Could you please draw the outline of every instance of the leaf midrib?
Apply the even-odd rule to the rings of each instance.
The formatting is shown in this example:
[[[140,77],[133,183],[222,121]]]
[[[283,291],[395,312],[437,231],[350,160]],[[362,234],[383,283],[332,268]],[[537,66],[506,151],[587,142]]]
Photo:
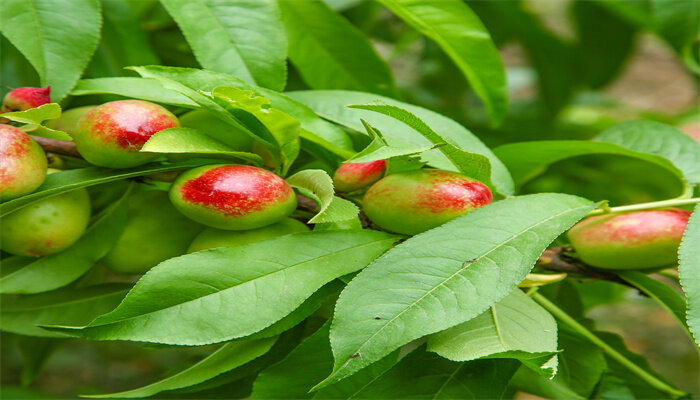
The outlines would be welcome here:
[[[460,268],[454,273],[432,288],[419,298],[406,307],[394,317],[388,321],[371,336],[357,348],[357,352],[360,352],[375,336],[381,332],[395,320],[406,312],[411,309],[423,299],[452,279],[466,269],[478,262],[468,264]],[[505,244],[524,233],[529,231],[553,219],[572,212],[591,207],[587,205],[569,209],[551,216],[512,235],[507,239],[499,243],[490,250],[478,257],[480,260],[492,252],[500,248]],[[347,364],[330,376],[334,376],[349,364]]]
[[[381,239],[347,248],[340,251],[328,254],[305,261],[287,266],[281,269],[265,274],[259,276],[253,279],[231,286],[219,291],[210,293],[203,296],[198,297],[162,308],[148,312],[98,325],[89,325],[85,328],[91,328],[105,326],[115,324],[142,317],[169,309],[174,308],[215,295],[219,294],[232,289],[237,288],[275,274],[284,272],[291,268],[297,267],[305,264],[318,261],[328,257],[336,256],[345,252],[362,248],[368,246],[376,244],[383,241],[389,241],[393,242],[396,238],[390,238]],[[132,291],[137,288],[135,286]]]

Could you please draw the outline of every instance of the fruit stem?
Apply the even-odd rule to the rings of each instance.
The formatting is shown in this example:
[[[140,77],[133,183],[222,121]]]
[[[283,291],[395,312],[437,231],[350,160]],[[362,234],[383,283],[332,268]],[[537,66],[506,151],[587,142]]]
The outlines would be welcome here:
[[[541,294],[536,292],[530,294],[531,298],[546,309],[558,319],[579,333],[591,342],[601,348],[603,352],[643,380],[651,386],[658,390],[669,394],[675,398],[683,397],[685,393],[674,388],[659,379],[638,366],[632,361],[606,343],[585,327]]]
[[[685,205],[699,203],[700,201],[700,196],[695,198],[679,198],[660,201],[635,204],[631,205],[596,209],[591,211],[587,216],[591,216],[609,213],[617,213],[621,212],[641,210],[665,207]]]

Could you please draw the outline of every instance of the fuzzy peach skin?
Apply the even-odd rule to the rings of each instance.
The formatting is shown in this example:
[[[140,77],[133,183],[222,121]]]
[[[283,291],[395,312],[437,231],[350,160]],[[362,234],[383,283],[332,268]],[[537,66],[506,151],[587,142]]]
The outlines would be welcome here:
[[[386,170],[386,164],[385,160],[379,160],[362,163],[346,163],[340,166],[336,171],[333,178],[333,183],[336,190],[343,192],[352,192],[369,186],[383,177]]]
[[[31,193],[45,181],[47,166],[47,159],[43,150],[28,134],[18,128],[0,123],[0,201],[5,201]]]
[[[78,121],[73,135],[78,151],[89,162],[98,166],[113,168],[130,168],[150,162],[160,155],[152,153],[141,153],[140,150],[152,135],[162,130],[180,126],[178,119],[166,109],[154,103],[138,100],[121,100],[103,104],[94,108],[83,115]]]
[[[578,256],[586,263],[599,268],[616,269],[644,269],[664,267],[677,263],[677,251],[690,216],[690,211],[674,208],[662,209],[596,216],[585,219],[570,229],[567,235]]]
[[[362,204],[365,214],[378,226],[388,231],[410,235],[416,234],[438,226],[455,218],[492,202],[492,193],[486,185],[478,181],[455,172],[431,169],[413,171],[388,175],[371,186],[364,196]]]
[[[280,177],[264,169],[243,165],[216,164],[195,168],[184,173],[177,178],[170,190],[170,198],[173,204],[181,213],[195,221],[211,227],[227,230],[245,230],[258,228],[275,223],[290,215],[297,206],[296,196],[292,188]]]

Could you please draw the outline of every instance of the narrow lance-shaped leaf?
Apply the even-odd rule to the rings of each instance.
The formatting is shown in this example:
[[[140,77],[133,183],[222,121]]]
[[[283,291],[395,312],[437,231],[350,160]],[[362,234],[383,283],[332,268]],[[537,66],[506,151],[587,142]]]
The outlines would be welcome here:
[[[293,311],[323,285],[338,277],[359,270],[392,246],[398,238],[385,232],[364,231],[310,232],[290,235],[241,246],[219,248],[190,254],[165,261],[148,271],[115,310],[98,318],[85,327],[51,328],[76,336],[98,340],[127,340],[189,345],[211,344],[253,334],[275,323]]]
[[[456,400],[501,399],[509,381],[518,368],[519,364],[516,360],[479,360],[468,362],[455,362],[442,358],[434,353],[426,352],[423,345],[406,356],[397,364],[375,380],[367,383],[365,387],[351,397],[353,399],[452,399]]]
[[[288,114],[271,107],[270,100],[262,96],[255,95],[255,92],[241,90],[234,87],[218,87],[213,90],[212,94],[216,100],[221,100],[229,106],[243,110],[248,113],[253,115],[267,130],[278,147],[282,176],[286,174],[299,153],[299,145],[300,123]]]
[[[262,158],[258,155],[253,153],[237,151],[229,146],[194,129],[188,128],[178,127],[165,129],[155,133],[142,147],[141,151],[145,152],[187,154],[202,154],[206,156],[215,156],[243,160],[261,166],[263,162]]]
[[[464,2],[457,0],[443,0],[439,1],[423,0],[379,0],[388,8],[412,27],[437,43],[459,68],[468,80],[474,90],[484,103],[490,117],[494,124],[498,124],[506,115],[508,104],[505,70],[499,54],[487,30],[473,11]]]
[[[396,96],[397,92],[388,66],[379,56],[362,32],[320,0],[307,0],[303,1],[279,1],[289,40],[289,56],[292,63],[296,66],[305,82],[311,87],[318,89],[343,89],[360,90],[392,96]]]
[[[368,134],[372,139],[369,145],[349,159],[348,161],[359,163],[389,159],[395,157],[408,156],[410,155],[421,154],[434,148],[439,145],[434,144],[421,146],[419,145],[408,144],[404,146],[393,146],[388,144],[382,133],[363,120],[362,122]]]
[[[570,140],[561,140],[559,141],[539,141],[510,143],[498,147],[493,151],[508,167],[518,187],[544,172],[549,165],[568,158],[586,155],[602,154],[617,155],[635,158],[655,164],[668,170],[678,177],[680,181],[684,181],[683,172],[670,160],[663,157],[645,152],[633,151],[617,144],[601,142]],[[524,154],[529,155],[524,158]]]
[[[202,92],[208,88],[202,86],[202,80],[197,74],[204,74],[206,79],[206,72],[199,70],[194,70],[182,68],[171,68],[159,66],[149,66],[147,67],[130,67],[136,72],[143,77],[157,80],[163,88],[179,93],[191,100],[199,106],[214,114],[215,116],[231,126],[231,128],[252,138],[253,140],[260,141],[269,145],[263,138],[257,136],[240,121],[219,104],[209,95]],[[185,83],[181,82],[179,78],[181,74],[192,70],[194,75]],[[239,79],[223,74],[219,74],[225,77],[235,80]]]
[[[20,336],[17,341],[18,347],[22,356],[22,363],[21,382],[23,387],[27,387],[31,385],[41,372],[45,364],[53,354],[60,346],[63,342],[62,340],[50,338],[41,338],[26,336]]]
[[[298,120],[302,125],[301,137],[315,143],[344,158],[348,158],[354,153],[352,140],[342,129],[316,115],[309,107],[281,93],[271,90],[250,85],[230,75],[209,71],[185,68],[149,66],[140,68],[144,74],[148,73],[152,77],[158,75],[178,82],[194,90],[210,91],[219,86],[226,85],[245,90],[250,90],[269,99],[272,106],[289,114]],[[159,82],[152,79],[136,78],[104,78],[79,81],[78,89],[72,94],[77,95],[101,93],[111,93],[158,102],[192,108],[197,107],[196,103],[177,91],[164,88]]]
[[[594,138],[594,141],[614,143],[634,151],[653,154],[663,157],[672,162],[683,174],[687,181],[693,184],[700,183],[700,144],[676,128],[672,126],[652,121],[640,121],[625,121],[610,127]]]
[[[268,352],[275,342],[277,338],[267,338],[255,340],[236,340],[223,345],[210,355],[192,366],[178,373],[146,386],[122,392],[100,395],[90,395],[81,397],[96,398],[139,398],[148,397],[164,391],[187,387],[201,383],[240,366],[259,357]]]
[[[100,4],[98,0],[74,0],[61,3],[59,13],[56,9],[57,3],[53,0],[3,0],[0,4],[0,31],[30,62],[41,78],[42,86],[51,86],[51,97],[53,101],[59,101],[65,97],[78,80],[95,50],[98,44],[101,25]]]
[[[133,65],[141,65],[160,64],[159,59],[152,50],[148,36],[139,19],[137,12],[128,1],[101,0],[103,11],[103,24],[102,37],[100,49],[105,55],[106,60],[110,63],[113,70],[110,75],[122,76],[129,72],[123,68]]]
[[[286,69],[287,41],[277,2],[273,0],[160,0],[178,24],[199,62],[204,68],[234,75],[249,83],[280,91],[285,87],[287,73]]]
[[[428,334],[438,332],[474,318],[511,292],[530,270],[546,246],[595,207],[594,203],[576,196],[560,194],[539,194],[513,198],[496,202],[471,212],[441,226],[409,239],[376,260],[353,279],[339,297],[331,333],[331,339],[335,360],[334,373],[318,386],[325,386],[350,375],[384,356],[400,346]]]
[[[333,368],[333,358],[328,335],[330,326],[330,320],[306,339],[281,361],[263,370],[255,381],[251,399],[302,399],[306,398],[331,399],[351,398],[393,366],[398,360],[399,351],[394,352],[372,366],[347,379],[318,392],[309,391],[317,382],[325,377]]]
[[[293,187],[304,190],[314,196],[319,204],[319,210],[315,216],[308,222],[312,223],[326,223],[344,221],[350,220],[358,216],[359,210],[352,202],[334,196],[334,191],[332,178],[324,171],[320,170],[305,170],[297,173],[287,179],[287,182]]]
[[[55,324],[70,325],[76,325],[87,324],[96,317],[110,311],[116,307],[132,285],[114,283],[92,286],[77,289],[73,288],[61,289],[56,291],[21,297],[14,300],[3,299],[3,306],[0,312],[0,327],[3,331],[32,336],[65,338],[66,335],[41,329],[39,325]]]
[[[126,220],[127,208],[126,201],[131,190],[129,188],[124,195],[101,214],[99,218],[92,224],[79,240],[66,250],[39,258],[25,266],[8,274],[3,275],[0,279],[0,293],[38,293],[53,290],[64,286],[76,280],[86,272],[100,259],[105,256],[120,236]]]
[[[515,375],[511,381],[511,385],[518,390],[551,399],[588,399],[599,382],[603,373],[607,367],[603,353],[598,346],[577,335],[573,334],[566,330],[561,330],[559,340],[559,370],[554,378],[546,377],[536,373],[532,369],[521,368]]]
[[[525,365],[550,378],[557,373],[557,326],[553,317],[545,310],[521,291],[517,289],[506,297],[492,306],[484,313],[466,322],[430,336],[428,340],[428,350],[454,361],[467,361],[483,358],[511,358],[518,359]]]
[[[471,153],[459,148],[450,141],[449,137],[444,137],[437,133],[423,121],[415,115],[408,111],[399,107],[383,104],[368,104],[366,105],[353,105],[349,107],[368,110],[384,114],[400,121],[414,129],[435,145],[440,145],[439,149],[459,171],[468,176],[486,184],[490,187],[494,188],[491,178],[491,167],[489,159],[483,155],[475,153]]]
[[[700,243],[700,205],[698,205],[692,214],[684,235],[683,240],[679,249],[679,268],[680,282],[686,297],[687,305],[687,311],[686,316],[687,324],[694,337],[696,345],[700,348],[700,246],[697,244]]]
[[[494,155],[492,151],[471,132],[463,126],[451,119],[427,109],[381,96],[369,93],[346,91],[298,91],[285,94],[299,101],[311,108],[319,115],[327,119],[359,132],[363,132],[364,128],[361,121],[365,121],[382,132],[388,143],[401,145],[411,143],[428,146],[431,142],[411,127],[389,116],[370,111],[345,107],[354,104],[369,104],[379,102],[399,107],[415,115],[443,137],[448,138],[450,143],[454,143],[457,148],[466,150],[470,152],[483,155],[489,159],[492,171],[491,180],[498,191],[506,195],[512,195],[514,191],[513,181],[505,165]],[[436,168],[456,170],[448,158],[437,149],[422,153],[422,159]]]
[[[181,107],[190,108],[198,108],[198,104],[178,92],[166,88],[158,81],[154,79],[150,79],[129,77],[114,77],[110,78],[106,78],[84,79],[79,81],[70,94],[74,96],[79,96],[95,94],[114,94],[126,97],[139,99]]]

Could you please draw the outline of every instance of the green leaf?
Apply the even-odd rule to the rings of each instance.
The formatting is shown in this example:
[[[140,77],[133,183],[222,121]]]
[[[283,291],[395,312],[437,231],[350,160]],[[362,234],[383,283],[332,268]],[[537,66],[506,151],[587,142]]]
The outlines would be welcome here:
[[[691,0],[649,0],[651,14],[657,23],[657,32],[668,41],[675,50],[680,53],[686,46],[690,46],[696,38],[700,28],[698,21],[700,18],[700,5],[697,1]]]
[[[307,0],[305,1],[279,1],[280,6],[289,41],[289,58],[296,67],[304,80],[310,87],[320,89],[341,89],[360,90],[392,96],[397,96],[397,91],[391,73],[387,65],[379,56],[362,32],[320,0]]]
[[[148,67],[130,67],[143,77],[157,80],[163,87],[181,94],[185,96],[229,125],[238,132],[248,135],[254,140],[264,142],[264,140],[256,135],[238,119],[228,112],[224,107],[220,105],[209,95],[205,93],[206,87],[201,87],[205,82],[208,83],[210,78],[206,72],[199,70],[195,70],[154,66]],[[219,74],[226,78],[230,77],[232,81],[238,79],[225,74]],[[183,74],[187,79],[182,79]],[[202,77],[197,75],[205,75]]]
[[[376,368],[369,368],[346,380],[315,393],[308,392],[318,381],[322,379],[332,370],[333,360],[330,344],[328,336],[330,324],[329,321],[294,349],[285,359],[261,372],[255,382],[251,396],[252,399],[302,399],[307,398],[330,399],[351,398],[369,384],[380,376],[396,363],[399,353],[395,352],[375,364]]]
[[[675,317],[681,324],[684,328],[687,334],[693,339],[686,322],[686,300],[683,295],[673,288],[639,271],[620,271],[616,272],[618,276],[655,300]]]
[[[561,108],[567,105],[579,80],[578,62],[576,47],[572,44],[563,40],[557,35],[549,30],[538,16],[543,14],[528,11],[526,3],[519,1],[471,1],[470,5],[476,10],[486,14],[485,22],[493,21],[493,25],[488,28],[492,31],[496,29],[505,30],[508,36],[519,41],[527,56],[529,64],[537,71],[537,80],[541,102],[546,107],[544,116],[549,118],[554,117]]]
[[[362,122],[368,134],[373,139],[364,149],[356,154],[347,161],[358,163],[389,159],[394,157],[398,157],[419,154],[432,149],[438,145],[425,145],[421,146],[410,144],[403,146],[395,146],[389,145],[381,133],[363,120]]]
[[[281,361],[265,369],[259,374],[254,383],[251,399],[297,399],[312,398],[314,393],[309,393],[309,389],[317,382],[325,377],[332,368],[332,355],[328,338],[330,323],[328,322],[306,339]]]
[[[283,318],[264,329],[245,338],[250,339],[257,339],[279,335],[295,327],[319,309],[324,302],[328,300],[330,296],[335,295],[337,296],[344,285],[341,280],[337,279],[328,283],[315,292],[293,311]]]
[[[665,390],[661,391],[658,387],[651,386],[649,382],[642,379],[637,375],[633,373],[626,367],[613,358],[606,354],[606,362],[608,367],[614,375],[625,381],[629,390],[633,392],[636,398],[649,399],[685,398],[684,393],[676,389],[664,378],[651,368],[646,358],[627,349],[623,339],[619,336],[613,333],[605,332],[594,332],[597,336],[640,368],[661,381],[667,384],[669,388],[674,388],[674,393],[672,394]]]
[[[286,68],[287,40],[276,0],[160,0],[163,5],[178,24],[199,62],[204,68],[233,75],[249,83],[280,91],[285,87],[287,73]]]
[[[578,0],[573,3],[572,14],[578,34],[579,42],[577,48],[579,62],[583,63],[581,70],[585,83],[595,88],[601,88],[612,81],[623,67],[625,62],[634,49],[636,28],[598,4],[594,1]]]
[[[654,154],[668,159],[680,170],[687,181],[693,184],[700,183],[700,144],[676,128],[668,125],[652,121],[637,120],[621,122],[609,128],[593,139],[596,141],[614,143],[634,151]]]
[[[561,194],[540,194],[513,198],[496,202],[471,212],[441,226],[407,240],[376,260],[353,279],[342,293],[337,303],[331,334],[335,362],[334,373],[323,382],[322,386],[343,378],[378,360],[398,347],[422,336],[440,331],[475,318],[512,291],[531,269],[543,250],[557,237],[595,207],[594,203],[579,197]]]
[[[59,118],[61,114],[61,108],[59,104],[55,103],[48,103],[35,108],[31,108],[23,111],[2,113],[2,116],[12,121],[27,124],[20,128],[34,135],[62,140],[72,140],[71,136],[64,132],[41,126],[43,121],[53,119]]]
[[[23,387],[27,387],[32,384],[42,371],[44,366],[48,360],[64,341],[51,338],[42,338],[27,336],[20,336],[17,342],[19,350],[22,355],[22,363],[21,382]]]
[[[166,129],[155,133],[143,146],[141,151],[145,152],[164,153],[193,154],[203,154],[211,156],[222,156],[226,158],[233,158],[250,162],[258,166],[262,166],[263,160],[259,155],[253,153],[237,151],[226,145],[194,129],[179,127]]]
[[[326,223],[344,221],[353,219],[358,216],[359,210],[352,202],[334,196],[334,191],[332,178],[324,171],[320,170],[303,170],[286,179],[292,187],[301,189],[313,195],[312,197],[319,205],[319,210],[315,216],[308,223]]]
[[[454,0],[433,1],[429,0],[380,0],[385,6],[415,29],[437,43],[459,68],[468,80],[471,86],[485,104],[489,115],[494,125],[500,123],[506,115],[508,103],[505,69],[497,49],[488,32],[475,13],[462,1]]]
[[[461,399],[501,399],[508,383],[520,364],[514,360],[479,360],[465,363],[453,362],[426,351],[422,347],[415,350],[402,359],[399,363],[374,381],[370,383],[351,398],[362,399]]]
[[[700,246],[697,245],[700,243],[700,205],[698,205],[691,216],[678,252],[679,256],[679,265],[678,269],[680,277],[680,283],[685,293],[687,304],[687,312],[686,316],[687,324],[694,337],[696,345],[700,348]]]
[[[101,24],[100,5],[99,0],[74,0],[60,5],[60,12],[57,12],[55,0],[3,0],[0,4],[0,31],[29,61],[39,74],[42,86],[51,86],[51,99],[57,102],[64,98],[76,83],[87,65],[98,44]]]
[[[116,242],[120,235],[126,222],[127,210],[126,199],[130,192],[129,188],[122,197],[103,212],[97,220],[92,224],[78,241],[66,250],[39,258],[23,267],[8,274],[3,274],[0,278],[0,293],[21,293],[25,294],[45,292],[62,287],[76,280],[86,272],[100,259],[104,257]]]
[[[211,71],[183,68],[148,66],[140,69],[150,76],[161,76],[172,81],[176,81],[194,90],[210,91],[221,85],[231,86],[244,90],[250,90],[269,99],[273,107],[289,114],[300,122],[302,127],[301,137],[319,145],[344,158],[348,158],[354,154],[353,144],[348,134],[341,129],[319,117],[307,106],[281,93],[250,85],[232,76]],[[161,84],[153,79],[133,78],[106,78],[80,81],[79,88],[85,83],[90,83],[80,94],[111,93],[158,102],[192,108],[197,107],[197,103],[173,90],[163,88]],[[106,79],[122,79],[117,82]]]
[[[424,136],[405,124],[391,117],[374,112],[346,107],[347,105],[379,102],[399,107],[413,114],[459,149],[468,149],[469,152],[483,155],[489,159],[492,169],[491,180],[498,191],[506,195],[512,195],[514,190],[512,179],[504,164],[473,134],[463,126],[453,120],[429,110],[406,103],[368,93],[345,91],[300,91],[296,92],[288,92],[287,95],[309,106],[319,115],[329,120],[362,133],[364,129],[361,121],[363,120],[382,132],[389,144],[400,146],[409,143],[420,145],[427,145],[432,144]],[[422,158],[436,168],[456,170],[448,158],[436,149],[423,153]]]
[[[187,161],[178,163],[164,165],[156,164],[150,164],[130,169],[123,169],[117,170],[105,168],[92,167],[62,171],[48,175],[43,184],[33,193],[0,204],[0,218],[37,201],[66,192],[77,189],[120,180],[162,172],[174,171],[192,168],[210,163],[205,161]]]
[[[636,398],[632,392],[626,384],[625,381],[609,373],[603,375],[594,395],[592,398],[596,400],[623,400]]]
[[[97,94],[115,94],[129,98],[133,98],[188,108],[196,108],[198,104],[191,100],[187,97],[175,91],[164,88],[162,84],[156,80],[150,79],[127,77],[116,77],[114,78],[107,78],[85,79],[79,81],[70,94],[74,96],[79,96]]]
[[[152,396],[163,391],[177,389],[191,386],[205,381],[238,367],[267,353],[275,343],[276,337],[256,340],[236,340],[223,345],[213,353],[197,363],[182,371],[152,384],[128,391],[101,395],[89,395],[80,397],[97,398],[139,398]]]
[[[486,184],[490,187],[494,188],[491,178],[491,167],[489,159],[484,155],[475,153],[471,153],[461,149],[446,136],[442,136],[436,132],[423,121],[411,112],[396,106],[381,104],[366,104],[364,105],[352,105],[348,107],[372,111],[386,115],[400,121],[414,129],[435,145],[440,145],[439,149],[460,172],[468,176]]]
[[[516,374],[511,382],[517,389],[542,397],[565,400],[589,398],[595,388],[606,368],[606,363],[602,351],[595,345],[582,338],[562,329],[560,333],[560,346],[562,350],[559,356],[559,370],[556,376],[550,379],[534,372],[530,369],[520,369]]]
[[[545,310],[517,288],[511,294],[492,306],[484,313],[466,322],[430,336],[428,340],[428,350],[453,361],[469,361],[481,358],[513,358],[521,360],[527,366],[551,378],[556,374],[557,326],[553,317]]]
[[[254,92],[241,90],[234,87],[216,87],[212,93],[215,99],[223,100],[229,106],[246,111],[254,116],[267,130],[271,134],[279,149],[279,157],[281,161],[281,166],[282,176],[286,174],[299,153],[299,137],[300,123],[288,114],[272,107],[269,99],[255,94]]]
[[[132,285],[117,283],[108,283],[84,288],[67,288],[45,293],[23,296],[12,300],[5,298],[0,313],[0,327],[3,331],[30,336],[66,338],[63,334],[52,332],[39,328],[39,325],[51,325],[55,324],[68,325],[80,325],[88,323],[98,316],[110,311],[117,306]]]
[[[199,392],[206,391],[214,389],[215,397],[220,397],[220,392],[216,391],[224,389],[222,385],[236,384],[242,381],[250,381],[249,390],[246,390],[242,397],[249,396],[252,389],[252,379],[263,369],[275,363],[280,361],[294,349],[302,340],[304,336],[304,326],[298,326],[279,335],[277,341],[267,353],[260,357],[239,367],[196,385],[185,388],[172,391],[168,394],[174,398],[176,393],[190,393],[190,395],[181,396],[190,399],[195,397],[199,399]],[[247,340],[251,338],[244,338]]]
[[[130,4],[126,1],[100,0],[103,10],[104,22],[100,47],[97,55],[102,55],[105,60],[111,67],[112,71],[111,75],[121,76],[128,72],[123,67],[134,65],[160,64],[149,43],[149,38],[141,23],[137,14]]]
[[[631,150],[620,145],[611,143],[590,141],[562,140],[558,141],[541,141],[510,143],[495,148],[494,152],[506,165],[510,171],[518,188],[545,171],[548,166],[556,162],[569,158],[586,155],[601,154],[617,155],[631,157],[655,164],[672,172],[682,181],[684,180],[682,171],[670,160],[663,157],[645,152]]]
[[[323,285],[338,277],[360,269],[389,248],[397,240],[396,236],[374,231],[339,231],[335,232],[311,232],[288,235],[252,244],[208,250],[170,259],[149,270],[115,310],[98,318],[83,328],[52,328],[73,335],[96,340],[127,340],[188,345],[200,345],[220,342],[253,334],[273,324],[293,311]],[[173,325],[174,318],[180,322]]]

